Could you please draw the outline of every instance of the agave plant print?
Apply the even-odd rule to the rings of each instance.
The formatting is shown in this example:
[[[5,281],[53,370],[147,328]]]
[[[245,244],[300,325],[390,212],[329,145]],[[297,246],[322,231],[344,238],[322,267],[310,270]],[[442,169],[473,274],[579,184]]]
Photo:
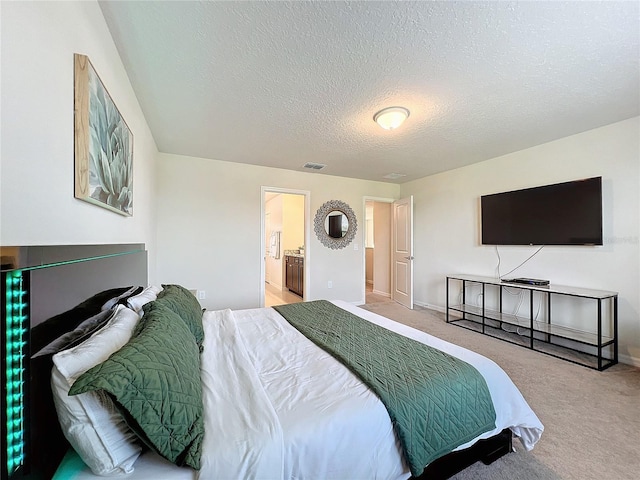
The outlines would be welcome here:
[[[75,197],[128,216],[133,215],[133,135],[121,115],[87,57],[83,55],[75,54],[74,70],[75,170]]]

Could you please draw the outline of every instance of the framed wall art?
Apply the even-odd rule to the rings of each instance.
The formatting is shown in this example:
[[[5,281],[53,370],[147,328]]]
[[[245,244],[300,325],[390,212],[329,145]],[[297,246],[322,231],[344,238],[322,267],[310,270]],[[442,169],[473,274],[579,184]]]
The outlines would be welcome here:
[[[74,125],[75,197],[126,216],[133,216],[133,135],[86,55],[74,54]]]

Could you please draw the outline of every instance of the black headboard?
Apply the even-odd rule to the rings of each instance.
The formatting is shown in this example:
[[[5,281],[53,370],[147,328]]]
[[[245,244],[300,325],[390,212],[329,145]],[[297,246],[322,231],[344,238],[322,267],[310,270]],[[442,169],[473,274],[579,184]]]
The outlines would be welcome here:
[[[31,359],[31,355],[54,339],[80,322],[83,315],[99,308],[103,297],[111,298],[113,289],[123,290],[131,286],[144,286],[148,285],[147,266],[147,254],[144,244],[2,247],[1,284],[2,312],[2,362],[3,408],[1,413],[2,461],[2,478],[21,479],[50,479],[69,446],[60,429],[53,404],[50,382],[52,364],[50,356]]]

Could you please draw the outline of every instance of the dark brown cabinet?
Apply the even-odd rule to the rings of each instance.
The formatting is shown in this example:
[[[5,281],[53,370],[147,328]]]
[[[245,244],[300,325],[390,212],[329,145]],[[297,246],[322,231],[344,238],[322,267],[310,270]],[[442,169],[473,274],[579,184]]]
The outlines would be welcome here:
[[[286,288],[300,296],[303,296],[304,286],[304,258],[293,256],[285,256],[286,266]]]

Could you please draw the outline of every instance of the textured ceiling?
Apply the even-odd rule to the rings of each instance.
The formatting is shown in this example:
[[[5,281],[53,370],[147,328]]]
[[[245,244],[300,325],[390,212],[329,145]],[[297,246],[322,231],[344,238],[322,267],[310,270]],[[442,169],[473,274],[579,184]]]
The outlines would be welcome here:
[[[305,171],[304,162],[328,164],[320,173],[399,183],[481,161],[628,118],[640,115],[640,2],[541,2],[457,2],[451,1],[387,2],[173,2],[101,1],[101,7],[152,132],[161,152]],[[379,109],[396,105],[407,107],[412,114],[400,129],[383,131],[371,118]],[[388,173],[406,174],[397,180],[384,180]]]

